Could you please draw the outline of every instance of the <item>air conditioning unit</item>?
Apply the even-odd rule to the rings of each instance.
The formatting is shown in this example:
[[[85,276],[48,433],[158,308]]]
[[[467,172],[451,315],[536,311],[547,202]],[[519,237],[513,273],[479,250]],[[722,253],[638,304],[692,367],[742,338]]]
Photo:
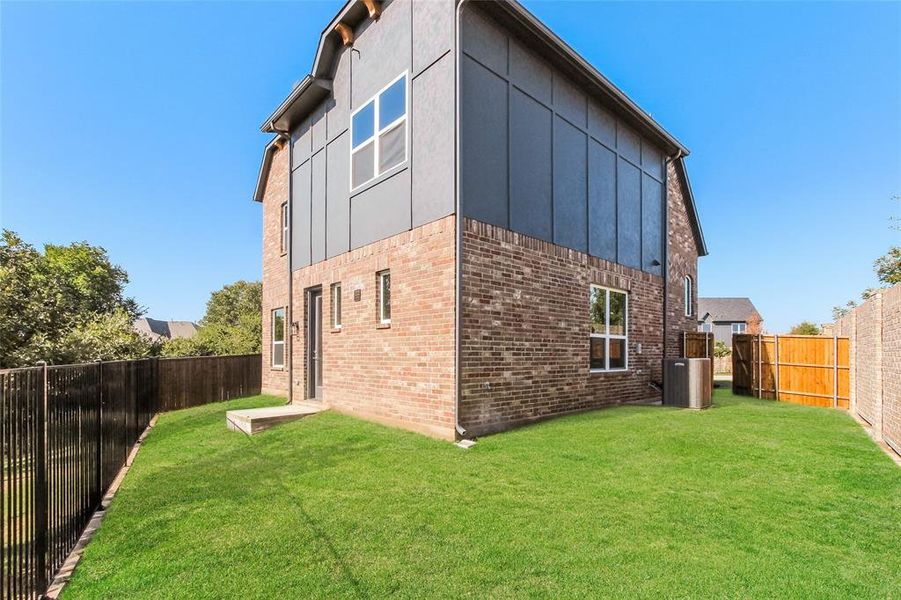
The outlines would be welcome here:
[[[665,380],[664,397],[663,404],[669,406],[698,409],[710,408],[712,401],[712,380],[711,376],[712,362],[709,358],[681,358],[679,359],[668,359],[664,360]]]

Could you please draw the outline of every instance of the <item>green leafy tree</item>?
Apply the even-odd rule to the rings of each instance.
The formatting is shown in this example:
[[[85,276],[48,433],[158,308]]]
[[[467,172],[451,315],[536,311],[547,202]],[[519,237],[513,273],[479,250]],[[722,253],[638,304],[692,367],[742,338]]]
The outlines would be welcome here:
[[[714,347],[714,356],[717,358],[723,358],[731,355],[731,349],[722,341],[716,341]]]
[[[814,323],[809,321],[804,321],[790,328],[790,334],[795,335],[820,335],[822,332],[820,327]]]
[[[212,293],[207,304],[206,314],[200,322],[197,335],[190,339],[178,339],[165,342],[161,353],[168,356],[246,354],[259,353],[261,349],[262,323],[261,319],[262,303],[262,286],[260,282],[238,281]]]
[[[131,313],[120,306],[107,313],[98,313],[65,332],[57,348],[56,356],[59,363],[72,363],[99,360],[115,360],[125,358],[143,358],[159,354],[160,345],[135,330]]]
[[[13,231],[3,230],[0,240],[0,368],[32,365],[41,360],[51,363],[90,360],[93,353],[83,356],[77,353],[77,346],[70,343],[73,332],[103,320],[105,316],[120,312],[132,319],[140,315],[141,311],[136,302],[125,295],[124,288],[128,280],[126,271],[111,263],[105,250],[82,242],[66,246],[46,245],[43,253],[26,243]],[[133,355],[122,355],[114,358],[129,358]]]
[[[901,247],[897,246],[892,246],[886,254],[879,258],[874,263],[874,269],[878,279],[882,284],[893,285],[901,283]]]

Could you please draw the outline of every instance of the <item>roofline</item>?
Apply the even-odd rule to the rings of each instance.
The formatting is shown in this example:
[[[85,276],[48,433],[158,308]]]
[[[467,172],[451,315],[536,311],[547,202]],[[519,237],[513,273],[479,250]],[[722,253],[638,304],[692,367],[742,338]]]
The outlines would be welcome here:
[[[516,0],[499,0],[495,2],[479,4],[484,8],[496,11],[502,11],[543,41],[552,49],[556,51],[582,74],[604,90],[617,109],[652,133],[671,154],[680,153],[684,156],[691,152],[637,104],[534,15]],[[277,129],[274,125],[281,121],[298,101],[310,96],[312,92],[319,90],[327,91],[331,89],[331,62],[340,37],[335,30],[336,24],[344,22],[354,27],[368,17],[368,12],[361,0],[348,0],[338,13],[322,31],[311,70],[261,125],[261,132],[272,133]],[[289,122],[279,129],[289,129],[293,125]]]
[[[680,171],[684,194],[687,198],[689,211],[688,214],[690,223],[695,236],[696,244],[699,256],[709,256],[708,250],[701,226],[699,217],[690,181],[683,157],[679,156],[675,162]]]
[[[278,148],[278,142],[280,138],[277,136],[271,139],[265,147],[263,157],[259,171],[257,181],[254,192],[253,201],[262,202],[265,191],[266,182],[271,165],[274,153]]]
[[[610,94],[611,99],[617,104],[618,108],[645,126],[660,138],[671,154],[679,152],[683,155],[690,155],[690,150],[665,129],[649,114],[641,108],[614,84],[517,0],[500,0],[495,2],[480,4],[483,8],[493,7],[501,9],[539,36],[544,38],[544,41],[561,53],[565,59],[572,63],[584,74]]]

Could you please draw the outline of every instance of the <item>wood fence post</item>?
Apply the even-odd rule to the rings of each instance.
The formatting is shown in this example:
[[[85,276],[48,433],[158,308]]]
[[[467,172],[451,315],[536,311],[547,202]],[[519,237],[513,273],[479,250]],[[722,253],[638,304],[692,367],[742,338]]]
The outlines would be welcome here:
[[[757,333],[757,338],[758,346],[757,350],[758,358],[758,379],[757,383],[758,399],[762,398],[762,339],[761,334]]]
[[[774,363],[775,361],[774,370],[774,399],[778,401],[779,399],[779,348],[778,335],[774,333]]]
[[[48,532],[47,503],[48,499],[47,486],[47,422],[49,387],[47,362],[42,361],[42,390],[41,399],[37,402],[36,421],[36,434],[34,489],[35,549],[35,582],[38,594],[42,596],[47,588],[47,566]]]
[[[838,383],[838,338],[835,334],[833,337],[833,408],[837,408],[837,399],[838,393],[837,389]]]

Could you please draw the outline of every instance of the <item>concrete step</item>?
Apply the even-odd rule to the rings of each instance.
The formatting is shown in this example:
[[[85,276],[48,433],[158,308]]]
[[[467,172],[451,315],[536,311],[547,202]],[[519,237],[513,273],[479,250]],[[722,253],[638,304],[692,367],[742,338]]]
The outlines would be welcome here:
[[[279,424],[294,421],[325,410],[322,405],[314,403],[297,403],[293,404],[252,409],[246,409],[227,411],[226,416],[226,424],[229,430],[242,432],[251,435]]]

